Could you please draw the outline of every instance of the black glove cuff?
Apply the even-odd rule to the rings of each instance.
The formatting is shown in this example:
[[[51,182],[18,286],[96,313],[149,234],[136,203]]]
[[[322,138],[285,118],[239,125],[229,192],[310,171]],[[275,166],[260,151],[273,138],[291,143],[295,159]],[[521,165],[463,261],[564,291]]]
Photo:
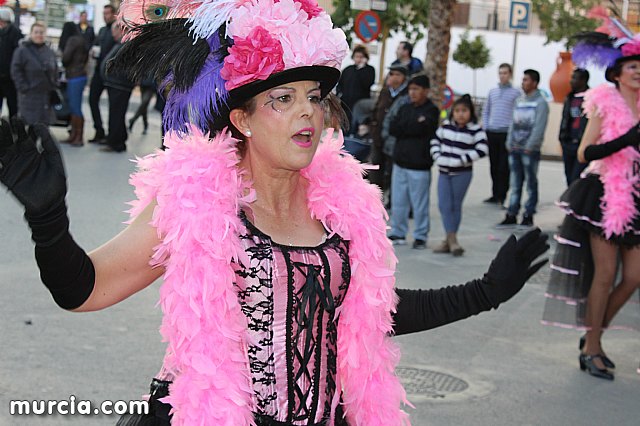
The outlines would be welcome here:
[[[55,243],[47,246],[35,245],[35,256],[40,272],[41,280],[50,291],[56,303],[64,309],[74,309],[83,304],[89,297],[93,290],[95,282],[95,269],[91,260],[85,252],[73,239],[69,232],[65,232]]]
[[[69,220],[67,214],[67,208],[64,199],[54,205],[44,213],[37,215],[32,215],[27,212],[24,215],[32,231],[32,240],[40,247],[47,247],[53,245],[61,239],[64,235],[68,233],[69,227]]]
[[[488,306],[494,309],[497,309],[499,305],[503,302],[509,298],[503,300],[498,293],[496,285],[492,284],[488,277],[486,273],[481,280],[478,280],[479,284],[478,287],[480,291],[483,295]]]

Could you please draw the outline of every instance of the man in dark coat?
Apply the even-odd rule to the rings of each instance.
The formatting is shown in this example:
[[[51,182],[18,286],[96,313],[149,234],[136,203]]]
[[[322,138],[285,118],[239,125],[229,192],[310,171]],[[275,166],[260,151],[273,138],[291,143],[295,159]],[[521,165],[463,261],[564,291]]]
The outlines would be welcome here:
[[[13,11],[7,7],[0,7],[0,110],[2,110],[2,102],[6,97],[10,116],[16,115],[18,111],[17,100],[17,92],[11,76],[11,71],[10,69],[13,55],[19,44],[19,41],[23,36],[20,30],[13,24],[14,18]]]
[[[587,164],[580,163],[577,158],[577,151],[588,120],[583,110],[584,92],[589,89],[588,85],[589,75],[588,71],[583,69],[575,69],[570,82],[572,89],[565,100],[559,134],[559,140],[561,144],[566,179],[568,187],[576,178],[577,180]]]
[[[46,43],[46,28],[41,24],[36,22],[32,25],[28,40],[24,41],[14,53],[11,64],[11,73],[18,95],[18,113],[24,120],[26,124],[44,123],[49,124],[53,121],[54,113],[51,103],[51,92],[58,84],[58,74],[56,54]]]
[[[110,4],[104,6],[103,12],[103,16],[106,26],[100,29],[99,33],[95,41],[95,45],[100,47],[100,52],[96,58],[96,67],[91,81],[89,95],[89,102],[95,130],[95,137],[88,142],[97,143],[105,142],[105,133],[99,105],[101,95],[105,88],[100,70],[105,59],[115,44],[111,30],[112,26],[116,19],[116,9]]]
[[[438,126],[440,112],[436,105],[428,98],[430,83],[429,78],[425,75],[418,74],[409,81],[408,88],[409,102],[401,106],[397,114],[390,123],[390,132],[396,139],[393,153],[392,192],[391,232],[389,237],[394,245],[406,244],[406,234],[408,230],[409,212],[413,211],[415,226],[413,232],[414,242],[413,249],[425,249],[429,230],[429,198],[431,175],[430,169],[433,161],[430,155],[430,141],[434,137]]]
[[[373,141],[371,149],[371,163],[375,165],[379,166],[378,170],[370,170],[369,177],[370,182],[379,186],[383,191],[389,189],[391,180],[392,161],[390,156],[384,153],[385,138],[382,135],[382,129],[384,120],[395,101],[407,93],[407,76],[408,72],[407,68],[401,65],[391,65],[385,81],[385,86],[381,91],[374,107],[372,127],[372,137]]]
[[[96,38],[93,26],[89,24],[86,11],[80,12],[80,17],[79,21],[76,25],[86,44],[88,51],[92,47],[94,43]]]
[[[347,66],[342,72],[341,76],[336,88],[337,94],[343,102],[345,111],[349,120],[351,134],[357,132],[357,125],[362,123],[353,123],[353,112],[355,104],[362,99],[370,98],[370,91],[375,79],[375,69],[367,63],[369,59],[368,49],[365,46],[359,45],[353,49],[352,58],[355,64]]]

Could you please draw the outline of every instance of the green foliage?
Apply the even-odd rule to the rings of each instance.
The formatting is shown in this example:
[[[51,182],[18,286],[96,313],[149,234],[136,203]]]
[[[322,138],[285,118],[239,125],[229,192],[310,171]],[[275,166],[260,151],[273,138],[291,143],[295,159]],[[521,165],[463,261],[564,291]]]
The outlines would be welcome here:
[[[490,52],[489,48],[485,45],[484,38],[478,34],[473,41],[469,41],[469,30],[466,30],[461,37],[461,41],[453,54],[453,60],[474,70],[480,69],[485,67],[491,62]]]
[[[546,43],[557,41],[564,41],[567,49],[572,48],[573,40],[569,37],[583,31],[590,31],[595,29],[599,23],[586,17],[587,12],[593,7],[600,3],[600,0],[532,0],[533,12],[539,17],[542,29],[545,31],[547,39]]]
[[[406,34],[407,40],[413,43],[424,37],[423,28],[427,26],[430,0],[387,0],[388,6],[386,11],[376,11],[380,16],[382,23],[382,27],[381,38],[386,33],[392,34],[402,32]],[[335,10],[331,17],[335,26],[344,30],[348,37],[353,30],[354,21],[360,11],[351,9],[350,4],[350,0],[332,0]]]

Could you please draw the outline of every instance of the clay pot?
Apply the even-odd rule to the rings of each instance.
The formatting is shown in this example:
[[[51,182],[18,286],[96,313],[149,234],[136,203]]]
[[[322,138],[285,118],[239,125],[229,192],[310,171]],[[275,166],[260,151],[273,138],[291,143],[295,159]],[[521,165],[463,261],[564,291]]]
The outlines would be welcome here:
[[[552,93],[554,102],[563,103],[566,97],[571,90],[570,82],[572,73],[575,66],[571,59],[571,52],[560,52],[557,61],[557,67],[550,79],[550,89]]]

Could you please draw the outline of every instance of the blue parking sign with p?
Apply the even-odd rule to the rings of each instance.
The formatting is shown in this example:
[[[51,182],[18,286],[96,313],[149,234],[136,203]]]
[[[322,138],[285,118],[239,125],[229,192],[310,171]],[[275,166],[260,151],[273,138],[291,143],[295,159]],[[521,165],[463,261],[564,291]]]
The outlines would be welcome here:
[[[513,0],[510,5],[509,28],[513,30],[527,31],[529,29],[529,25],[531,13],[531,4],[529,1],[517,0]]]

